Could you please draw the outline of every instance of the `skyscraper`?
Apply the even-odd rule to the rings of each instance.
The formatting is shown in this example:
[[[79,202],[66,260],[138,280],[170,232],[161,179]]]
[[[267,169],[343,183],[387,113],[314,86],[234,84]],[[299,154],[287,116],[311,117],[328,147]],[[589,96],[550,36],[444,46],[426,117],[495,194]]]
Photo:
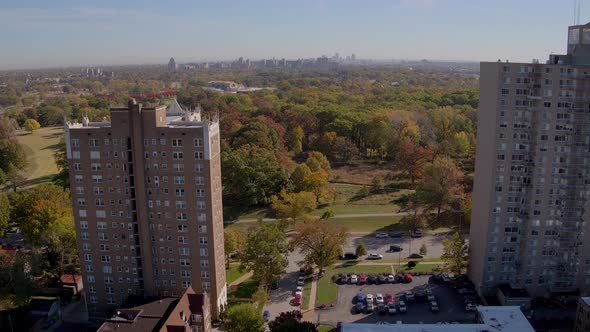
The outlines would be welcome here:
[[[86,117],[82,123],[67,123],[65,127],[66,152],[70,165],[70,181],[79,252],[89,312],[91,317],[102,318],[112,309],[121,305],[129,295],[150,296],[180,296],[189,285],[198,292],[207,292],[211,301],[212,317],[217,317],[220,306],[226,303],[226,286],[224,260],[220,157],[220,138],[218,121],[201,121],[200,112],[184,111],[176,101],[167,110],[165,106],[146,108],[132,100],[127,107],[111,108],[111,122],[89,122]]]
[[[526,289],[531,296],[543,296],[579,290],[586,292],[590,287],[590,234],[588,230],[590,187],[590,24],[569,27],[567,55],[551,55],[544,65],[535,60],[531,63],[485,62],[481,64],[480,97],[478,116],[477,146],[472,221],[470,233],[469,273],[479,292],[485,294],[494,293],[498,285],[503,284]]]
[[[177,70],[177,65],[174,58],[172,57],[171,57],[168,64],[168,70],[173,72]]]

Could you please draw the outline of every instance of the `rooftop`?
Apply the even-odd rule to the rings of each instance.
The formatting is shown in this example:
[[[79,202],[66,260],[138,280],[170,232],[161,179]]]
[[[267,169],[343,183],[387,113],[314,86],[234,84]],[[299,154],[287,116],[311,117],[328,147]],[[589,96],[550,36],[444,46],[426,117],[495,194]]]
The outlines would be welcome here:
[[[174,308],[178,302],[179,298],[166,298],[128,309],[120,309],[115,316],[107,320],[98,330],[99,332],[118,331],[132,332],[149,331],[154,331],[162,324],[164,320]]]
[[[478,305],[477,309],[483,323],[465,324],[447,324],[443,325],[435,324],[405,324],[401,323],[395,324],[342,323],[342,332],[444,332],[534,332],[534,330],[518,306],[492,306],[486,307]]]
[[[590,306],[590,297],[580,297],[580,301],[582,301],[588,306]]]

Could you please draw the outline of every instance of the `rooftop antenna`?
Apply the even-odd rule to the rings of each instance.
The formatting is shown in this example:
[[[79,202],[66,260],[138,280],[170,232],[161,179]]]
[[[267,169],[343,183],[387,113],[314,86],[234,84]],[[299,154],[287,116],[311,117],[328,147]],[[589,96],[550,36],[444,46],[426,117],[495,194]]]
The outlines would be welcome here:
[[[579,25],[580,24],[581,8],[582,3],[578,0],[578,4],[577,17],[577,23],[575,24]]]
[[[576,25],[577,13],[578,4],[578,0],[574,0],[573,7],[573,25]]]

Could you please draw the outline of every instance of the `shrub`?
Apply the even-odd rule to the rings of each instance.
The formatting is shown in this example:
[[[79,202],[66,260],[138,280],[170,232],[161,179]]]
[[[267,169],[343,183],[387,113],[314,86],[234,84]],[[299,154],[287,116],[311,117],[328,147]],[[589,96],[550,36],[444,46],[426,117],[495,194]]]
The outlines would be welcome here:
[[[415,261],[409,261],[407,264],[408,268],[410,269],[414,268],[417,264],[417,262]]]

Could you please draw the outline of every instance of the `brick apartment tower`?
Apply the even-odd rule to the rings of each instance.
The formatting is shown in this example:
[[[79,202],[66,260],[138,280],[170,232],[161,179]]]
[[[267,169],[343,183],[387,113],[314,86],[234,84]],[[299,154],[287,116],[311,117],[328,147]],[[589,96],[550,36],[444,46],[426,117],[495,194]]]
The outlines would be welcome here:
[[[220,306],[226,303],[227,293],[224,259],[220,156],[220,137],[218,121],[201,121],[199,112],[184,111],[175,100],[169,109],[163,106],[147,108],[131,100],[126,108],[111,108],[111,122],[90,122],[85,118],[82,123],[66,123],[65,128],[67,155],[70,165],[70,181],[80,260],[90,318],[105,318],[109,310],[120,306],[129,295],[150,296],[181,296],[190,284],[197,293],[207,292],[211,301],[212,318],[218,317]]]
[[[499,284],[508,284],[516,288],[524,288],[533,296],[555,295],[579,290],[585,294],[590,288],[590,234],[588,230],[590,187],[590,24],[569,27],[567,55],[552,55],[544,65],[535,60],[531,63],[481,62],[480,95],[472,221],[470,232],[470,261],[469,274],[481,294],[492,294]]]

